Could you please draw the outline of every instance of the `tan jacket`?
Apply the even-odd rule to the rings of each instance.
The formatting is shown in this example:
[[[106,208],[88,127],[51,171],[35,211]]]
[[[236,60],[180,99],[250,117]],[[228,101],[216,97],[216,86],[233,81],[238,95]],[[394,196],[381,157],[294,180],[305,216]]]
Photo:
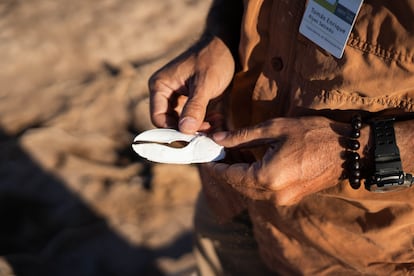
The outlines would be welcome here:
[[[255,124],[274,117],[287,116],[323,115],[339,121],[349,121],[349,110],[365,110],[371,112],[391,112],[395,113],[414,112],[414,0],[365,0],[345,49],[343,58],[338,59],[327,53],[298,32],[306,1],[302,0],[244,0],[245,9],[239,50],[241,70],[236,76],[231,92],[230,127],[237,128]],[[231,188],[223,187],[210,192],[206,183],[206,192],[220,213],[229,216],[240,210],[242,205],[248,208],[262,255],[269,266],[283,275],[297,274],[314,275],[328,274],[335,275],[371,275],[414,274],[414,188],[398,192],[380,194],[367,191],[362,188],[354,191],[345,180],[334,187],[307,197],[298,204],[288,207],[277,207],[270,203],[243,199]]]

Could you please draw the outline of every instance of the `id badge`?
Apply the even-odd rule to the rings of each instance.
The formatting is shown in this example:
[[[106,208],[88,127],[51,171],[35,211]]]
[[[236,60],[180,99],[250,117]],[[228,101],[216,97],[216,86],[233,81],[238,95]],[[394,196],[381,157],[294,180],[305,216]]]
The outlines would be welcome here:
[[[309,0],[301,22],[299,32],[316,44],[337,58],[341,58],[343,54],[346,44],[354,24],[356,18],[364,0]]]

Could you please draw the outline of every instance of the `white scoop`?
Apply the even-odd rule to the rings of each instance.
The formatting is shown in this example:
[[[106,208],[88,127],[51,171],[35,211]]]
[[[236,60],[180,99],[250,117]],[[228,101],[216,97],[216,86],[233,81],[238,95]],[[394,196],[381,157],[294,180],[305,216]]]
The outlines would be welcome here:
[[[197,133],[193,135],[185,134],[173,129],[153,129],[143,132],[135,137],[132,147],[135,152],[142,157],[154,162],[176,164],[182,164],[201,163],[222,160],[225,156],[224,148],[205,135]],[[181,145],[179,148],[175,144],[179,141]]]

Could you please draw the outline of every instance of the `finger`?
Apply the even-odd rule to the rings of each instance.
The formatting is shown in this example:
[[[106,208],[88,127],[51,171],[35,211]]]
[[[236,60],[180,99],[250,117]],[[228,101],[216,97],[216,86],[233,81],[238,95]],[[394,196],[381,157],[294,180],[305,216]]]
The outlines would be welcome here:
[[[164,95],[160,94],[156,94],[150,98],[150,109],[151,119],[153,124],[158,127],[167,128],[174,128],[174,126],[177,126],[178,117],[173,110],[169,107],[169,100]]]
[[[174,80],[170,78],[163,78],[159,77],[152,77],[149,82],[150,98],[150,113],[152,122],[155,126],[164,128],[169,127],[177,128],[178,122],[178,114],[175,108],[177,107],[180,95],[183,93],[179,92],[183,89],[179,82]]]
[[[225,123],[224,119],[225,119],[222,113],[213,111],[208,111],[206,115],[206,117],[205,121],[208,122],[209,127],[208,132],[211,133],[221,131],[223,130],[224,123]]]
[[[304,193],[303,185],[292,185],[281,187],[277,189],[271,189],[269,184],[263,183],[259,180],[257,171],[260,165],[258,162],[252,164],[242,163],[238,163],[230,165],[222,163],[210,163],[206,166],[211,166],[212,173],[218,181],[218,183],[226,183],[246,197],[255,200],[268,200],[279,206],[288,206],[299,202],[304,196],[317,191],[312,189],[306,189],[306,193]]]
[[[226,132],[218,132],[213,135],[213,139],[218,143],[223,146],[228,148],[239,147],[250,147],[261,146],[265,144],[270,144],[274,142],[275,138],[274,136],[269,134],[266,128],[258,126],[254,126],[256,127],[243,128],[232,131]]]
[[[203,82],[199,82],[194,88],[193,92],[190,96],[186,104],[180,117],[179,126],[180,131],[184,133],[193,133],[199,130],[203,123],[204,122],[208,104],[211,98],[206,92],[208,88],[205,87]]]
[[[268,200],[272,198],[273,192],[258,182],[256,177],[255,168],[259,163],[247,164],[249,163],[238,163],[230,165],[222,163],[209,163],[204,166],[207,166],[215,177],[221,181],[218,182],[224,182],[232,187],[243,195],[247,197],[251,198],[255,200]]]

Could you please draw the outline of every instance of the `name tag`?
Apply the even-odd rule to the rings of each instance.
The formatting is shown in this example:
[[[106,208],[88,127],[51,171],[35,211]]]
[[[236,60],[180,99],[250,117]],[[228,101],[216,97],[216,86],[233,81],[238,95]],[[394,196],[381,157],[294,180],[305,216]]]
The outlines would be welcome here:
[[[364,0],[309,0],[301,22],[299,32],[316,44],[337,58],[341,58],[343,54],[346,44],[358,13]]]

